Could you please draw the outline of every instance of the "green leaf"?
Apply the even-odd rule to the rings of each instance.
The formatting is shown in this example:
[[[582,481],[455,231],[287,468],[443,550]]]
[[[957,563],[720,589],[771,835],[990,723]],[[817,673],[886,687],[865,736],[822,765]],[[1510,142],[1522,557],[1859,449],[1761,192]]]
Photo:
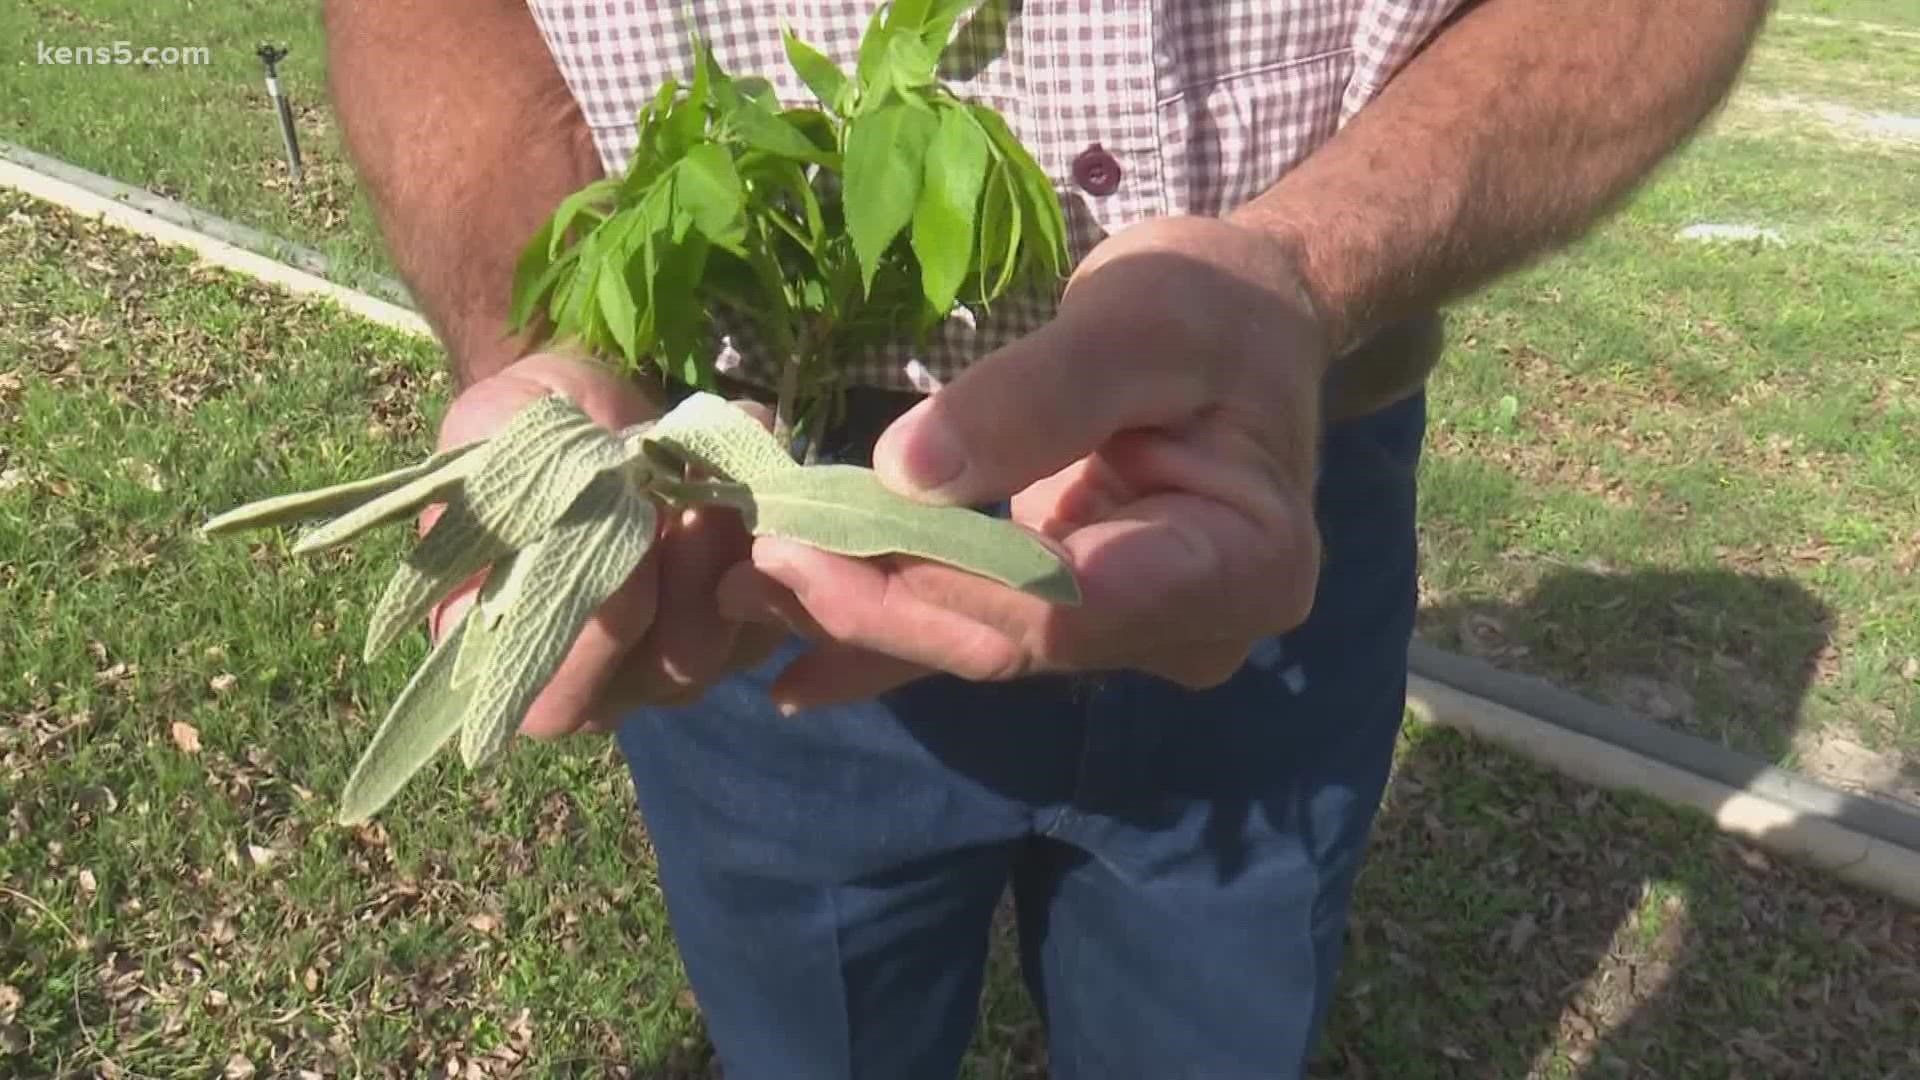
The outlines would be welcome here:
[[[421,462],[365,479],[255,501],[217,515],[202,526],[201,534],[209,536],[280,525],[350,512],[374,500],[411,487],[413,491],[424,491],[427,496],[458,483],[461,473],[472,465],[462,461],[485,442],[477,439],[436,453]]]
[[[931,7],[931,0],[894,0],[889,5],[884,25],[891,30],[901,30],[917,32],[923,28]]]
[[[939,56],[916,36],[901,33],[892,35],[888,45],[885,63],[889,71],[889,81],[893,87],[902,91],[922,88],[933,83]]]
[[[691,37],[693,57],[693,78],[687,102],[690,107],[696,110],[704,110],[708,104],[715,79],[717,65],[713,62],[709,48],[703,38],[695,32]]]
[[[428,762],[462,725],[469,695],[455,691],[451,685],[452,668],[467,631],[464,617],[433,649],[398,697],[360,758],[341,795],[336,821],[346,827],[371,819]]]
[[[1013,259],[1018,249],[1021,218],[1006,163],[997,159],[990,165],[984,188],[980,224],[980,243],[978,251],[978,267],[982,303],[1002,295],[1017,266]]]
[[[709,386],[713,381],[710,371],[713,360],[708,320],[698,291],[712,247],[702,235],[690,234],[680,243],[662,245],[658,252],[659,266],[651,282],[650,313],[654,321],[653,337],[656,343],[656,361],[665,372],[690,386]]]
[[[960,15],[975,7],[979,0],[932,0],[929,11],[922,24],[921,39],[926,46],[937,54],[943,52],[950,42],[954,25]]]
[[[857,56],[856,77],[864,90],[872,86],[880,76],[883,69],[888,43],[893,34],[884,25],[885,6],[876,4],[863,34]],[[868,94],[862,93],[862,99],[866,98]]]
[[[401,634],[423,621],[433,606],[510,550],[483,528],[463,501],[452,502],[423,538],[412,548],[402,566],[394,574],[370,617],[362,659],[370,663]]]
[[[851,465],[815,465],[774,472],[744,484],[662,484],[670,495],[733,506],[753,534],[777,536],[839,554],[857,557],[905,555],[943,563],[1059,604],[1077,605],[1082,597],[1071,571],[1036,535],[1013,523],[963,507],[939,506],[908,499],[887,489],[872,470]]]
[[[824,245],[826,230],[825,220],[818,195],[800,166],[792,162],[783,162],[781,168],[776,169],[776,176],[783,189],[793,197],[802,210],[812,251],[817,252]]]
[[[831,59],[800,40],[789,28],[783,27],[782,36],[789,62],[801,79],[823,106],[838,111],[840,102],[849,88],[848,78]]]
[[[746,194],[733,160],[725,147],[715,144],[702,144],[687,151],[679,166],[674,195],[676,203],[690,215],[694,226],[714,243],[738,251],[746,236]]]
[[[1059,198],[1045,172],[1021,143],[1001,116],[989,108],[974,103],[967,108],[980,123],[1009,167],[1021,211],[1017,216],[1038,231],[1040,242],[1038,253],[1051,272],[1057,275],[1064,270],[1066,259],[1066,236],[1064,218]],[[1014,249],[1017,257],[1017,240]]]
[[[988,138],[961,108],[940,109],[939,127],[926,156],[924,183],[912,222],[912,246],[921,266],[923,291],[935,315],[943,316],[951,310],[960,287],[973,263],[975,235],[973,223],[979,215],[979,201],[989,161]]]
[[[601,178],[590,183],[563,199],[551,217],[546,231],[549,246],[548,255],[550,259],[558,257],[562,245],[567,242],[569,230],[581,213],[589,211],[598,203],[612,200],[619,192],[619,181],[609,178]]]
[[[472,684],[469,716],[462,735],[461,754],[469,767],[481,767],[496,757],[520,725],[527,710],[562,662],[588,619],[631,575],[651,546],[657,529],[657,509],[648,494],[634,487],[624,472],[600,473],[545,536],[518,555],[516,570],[523,566],[522,581],[495,615],[491,645]]]
[[[839,155],[822,149],[784,114],[775,114],[756,105],[743,108],[733,117],[734,129],[741,141],[751,147],[784,158],[824,165],[839,169]]]
[[[525,327],[545,292],[545,284],[551,280],[553,220],[549,217],[523,247],[516,263],[513,279],[509,323],[516,330]]]
[[[602,316],[625,356],[631,361],[638,360],[639,345],[636,340],[637,309],[625,275],[619,266],[610,266],[598,277],[597,292]]]
[[[925,153],[939,123],[933,115],[894,102],[851,122],[847,142],[843,200],[849,233],[861,267],[863,288],[871,292],[873,278],[889,245],[911,219],[920,195]]]
[[[713,475],[731,481],[746,482],[800,467],[767,429],[744,410],[712,393],[693,393],[658,420],[641,441],[647,456],[676,475],[690,461]]]

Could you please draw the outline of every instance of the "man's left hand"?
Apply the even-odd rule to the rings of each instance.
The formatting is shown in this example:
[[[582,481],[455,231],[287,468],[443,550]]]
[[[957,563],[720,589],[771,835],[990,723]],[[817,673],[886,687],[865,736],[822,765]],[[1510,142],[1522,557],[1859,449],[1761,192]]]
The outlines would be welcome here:
[[[1266,234],[1218,219],[1182,216],[1137,225],[1103,242],[1074,273],[1055,318],[1043,328],[981,360],[894,423],[876,445],[873,465],[885,483],[900,493],[951,504],[978,505],[1011,497],[1012,519],[1050,539],[1081,583],[1082,605],[1057,606],[974,575],[922,560],[845,558],[777,538],[758,538],[751,558],[721,582],[720,609],[736,618],[784,621],[818,643],[784,670],[772,694],[788,710],[866,698],[934,671],[986,682],[1041,673],[1139,669],[1196,689],[1217,685],[1239,670],[1255,641],[1300,625],[1312,607],[1321,555],[1313,510],[1323,380],[1328,361],[1324,334],[1285,247]]]

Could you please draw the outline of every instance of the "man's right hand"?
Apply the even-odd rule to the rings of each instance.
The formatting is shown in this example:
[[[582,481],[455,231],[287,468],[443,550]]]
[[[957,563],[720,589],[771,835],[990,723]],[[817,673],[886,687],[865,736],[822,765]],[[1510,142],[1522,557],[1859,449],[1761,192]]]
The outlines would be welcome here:
[[[735,513],[717,508],[666,513],[655,545],[628,581],[592,616],[549,683],[532,704],[520,730],[524,735],[547,740],[578,732],[611,730],[625,711],[642,704],[674,704],[692,699],[718,678],[763,661],[784,637],[784,631],[759,623],[741,623],[721,618],[714,600],[719,581],[730,568],[750,560],[751,538]],[[615,430],[658,416],[662,409],[634,384],[602,366],[577,357],[546,353],[531,355],[468,387],[454,400],[441,424],[440,448],[490,436],[527,402],[553,392],[568,397],[597,423]],[[429,632],[435,640],[470,607],[484,573],[460,587],[429,616]],[[442,508],[434,506],[421,515],[422,532],[430,528]]]

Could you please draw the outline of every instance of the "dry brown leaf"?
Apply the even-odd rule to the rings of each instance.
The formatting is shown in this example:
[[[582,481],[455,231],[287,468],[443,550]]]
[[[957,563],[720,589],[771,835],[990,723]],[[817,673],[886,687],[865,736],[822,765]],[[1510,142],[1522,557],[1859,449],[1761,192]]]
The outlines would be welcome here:
[[[82,868],[77,873],[77,887],[82,894],[90,896],[97,892],[98,888],[97,878],[90,869]]]
[[[181,752],[191,755],[198,754],[202,748],[198,729],[185,721],[176,721],[171,724],[172,739]]]
[[[256,1073],[255,1066],[245,1054],[235,1053],[227,1060],[222,1074],[225,1080],[250,1080]]]
[[[217,693],[225,693],[231,690],[236,686],[238,681],[235,675],[224,672],[213,677],[209,682],[210,688]]]
[[[0,984],[0,1024],[10,1023],[18,1011],[25,1003],[24,994],[16,987],[10,984]]]
[[[246,847],[247,854],[252,865],[257,868],[264,868],[277,858],[279,853],[275,849],[249,843]]]

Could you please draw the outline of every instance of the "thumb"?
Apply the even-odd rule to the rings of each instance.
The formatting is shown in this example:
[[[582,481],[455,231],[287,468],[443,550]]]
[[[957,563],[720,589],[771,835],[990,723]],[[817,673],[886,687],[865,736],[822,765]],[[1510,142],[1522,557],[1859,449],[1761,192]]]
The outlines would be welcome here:
[[[975,505],[1004,499],[1098,450],[1110,437],[1127,428],[1171,425],[1183,421],[1203,404],[1204,381],[1196,367],[1182,366],[1138,339],[1131,340],[1120,320],[1092,318],[1084,306],[1071,314],[1064,311],[1044,327],[984,357],[891,424],[874,445],[874,469],[886,485],[901,494],[941,503]]]
[[[592,359],[563,353],[541,353],[528,356],[469,387],[454,399],[441,423],[440,444],[442,448],[493,435],[524,405],[539,397],[555,393],[569,399],[598,424],[615,430],[658,415],[661,411],[639,384]]]

